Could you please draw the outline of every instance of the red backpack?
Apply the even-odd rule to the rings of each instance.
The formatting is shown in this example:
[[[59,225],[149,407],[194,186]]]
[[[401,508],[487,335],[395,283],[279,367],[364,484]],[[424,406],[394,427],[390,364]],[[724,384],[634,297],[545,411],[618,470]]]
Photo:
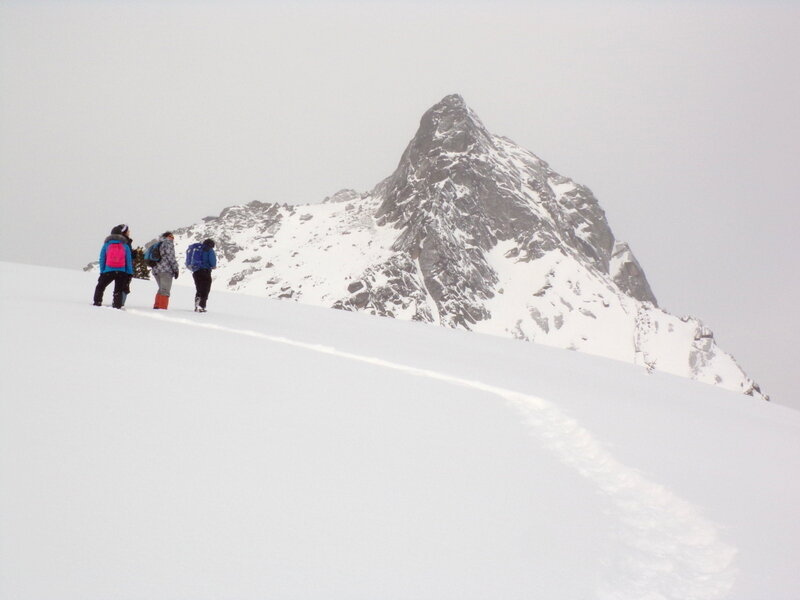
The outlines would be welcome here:
[[[106,267],[111,268],[126,268],[126,259],[125,244],[117,242],[109,244],[106,251]]]

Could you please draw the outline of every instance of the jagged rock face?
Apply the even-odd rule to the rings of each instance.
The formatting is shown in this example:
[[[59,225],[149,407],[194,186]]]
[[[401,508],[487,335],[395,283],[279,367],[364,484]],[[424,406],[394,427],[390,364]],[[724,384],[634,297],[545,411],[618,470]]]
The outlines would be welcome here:
[[[425,113],[395,172],[366,194],[344,189],[314,205],[292,206],[255,202],[225,209],[220,215],[175,232],[178,250],[207,237],[216,239],[220,263],[215,279],[231,290],[392,317],[424,321],[574,349],[634,363],[756,395],[760,392],[730,356],[719,350],[712,336],[697,319],[679,318],[660,310],[642,269],[627,244],[616,240],[592,191],[551,170],[548,164],[506,138],[492,135],[459,96],[448,96]]]
[[[656,304],[656,299],[644,275],[643,270],[626,243],[622,242],[617,242],[614,247],[610,272],[615,283],[623,292],[634,298]]]
[[[603,212],[589,190],[551,171],[546,163],[508,141],[491,135],[459,96],[448,96],[424,115],[418,132],[407,148],[395,173],[376,188],[374,194],[384,199],[376,215],[380,224],[391,223],[403,230],[392,248],[419,258],[425,285],[436,302],[444,324],[464,326],[489,317],[481,302],[493,296],[497,279],[485,256],[500,241],[515,240],[522,260],[534,260],[555,249],[571,252],[607,274],[614,240]],[[553,191],[560,185],[570,189],[559,195]]]

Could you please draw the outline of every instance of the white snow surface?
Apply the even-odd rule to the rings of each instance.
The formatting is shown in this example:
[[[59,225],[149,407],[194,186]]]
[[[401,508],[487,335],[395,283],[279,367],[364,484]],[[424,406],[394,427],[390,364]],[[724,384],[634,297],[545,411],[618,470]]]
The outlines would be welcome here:
[[[604,599],[796,599],[800,590],[800,519],[800,413],[747,396],[596,356],[475,333],[212,290],[208,314],[191,313],[193,291],[184,274],[174,288],[169,311],[151,310],[155,283],[135,280],[125,311],[90,306],[94,274],[0,262],[3,371],[0,386],[0,599],[379,598],[482,599],[491,598]]]

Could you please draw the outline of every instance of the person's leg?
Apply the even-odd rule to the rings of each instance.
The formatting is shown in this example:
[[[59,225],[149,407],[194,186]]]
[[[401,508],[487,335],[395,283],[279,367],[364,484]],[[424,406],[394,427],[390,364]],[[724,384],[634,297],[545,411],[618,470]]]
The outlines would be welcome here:
[[[156,309],[166,309],[170,290],[172,277],[171,274],[161,273],[154,273],[154,278],[158,286],[158,290],[155,298],[154,307]]]
[[[166,310],[169,306],[169,294],[172,289],[172,273],[160,273],[156,276],[156,280],[158,283],[158,294],[156,294],[156,304],[155,308],[162,308]]]
[[[201,309],[205,309],[212,282],[211,271],[207,269],[204,269],[196,272],[200,274],[198,278],[197,289],[199,300],[199,305]]]
[[[199,271],[194,271],[192,274],[196,289],[194,307],[197,312],[200,307],[200,294],[202,277]]]
[[[133,276],[131,275],[126,275],[125,287],[122,294],[122,301],[121,303],[124,308],[127,297],[130,292],[130,284],[132,280]]]
[[[99,275],[97,284],[94,292],[93,303],[96,306],[101,306],[105,289],[114,279],[114,272],[106,272]]]
[[[159,292],[162,297],[162,309],[168,309],[171,288],[173,280],[173,277],[171,273],[165,273],[161,275]]]
[[[114,273],[114,286],[112,307],[119,309],[123,307],[123,296],[126,288],[128,275],[125,272],[119,271]]]
[[[170,297],[171,288],[173,283],[173,277],[171,273],[162,274],[162,278],[160,281],[160,292],[163,296]]]

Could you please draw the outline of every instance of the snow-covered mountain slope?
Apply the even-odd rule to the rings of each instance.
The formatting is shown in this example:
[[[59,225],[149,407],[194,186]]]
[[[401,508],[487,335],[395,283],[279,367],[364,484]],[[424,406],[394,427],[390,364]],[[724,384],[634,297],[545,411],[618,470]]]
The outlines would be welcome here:
[[[28,599],[185,598],[427,598],[446,599],[539,598],[794,600],[800,587],[800,522],[795,518],[800,499],[800,412],[691,381],[584,354],[507,339],[212,290],[208,314],[191,313],[193,290],[178,279],[169,311],[151,310],[155,283],[135,280],[126,311],[90,306],[95,279],[91,274],[0,263],[0,301],[3,336],[0,387],[0,598]]]
[[[457,327],[582,351],[684,376],[761,397],[760,389],[732,358],[717,346],[710,330],[695,318],[677,317],[659,309],[643,271],[627,245],[615,239],[603,211],[589,189],[553,171],[544,161],[503,137],[491,135],[459,96],[448,96],[424,115],[395,172],[365,195],[347,189],[316,205],[291,206],[258,202],[227,208],[218,216],[177,231],[179,251],[192,242],[211,237],[216,240],[222,257],[216,279],[229,289],[272,298],[291,298],[300,302]]]

